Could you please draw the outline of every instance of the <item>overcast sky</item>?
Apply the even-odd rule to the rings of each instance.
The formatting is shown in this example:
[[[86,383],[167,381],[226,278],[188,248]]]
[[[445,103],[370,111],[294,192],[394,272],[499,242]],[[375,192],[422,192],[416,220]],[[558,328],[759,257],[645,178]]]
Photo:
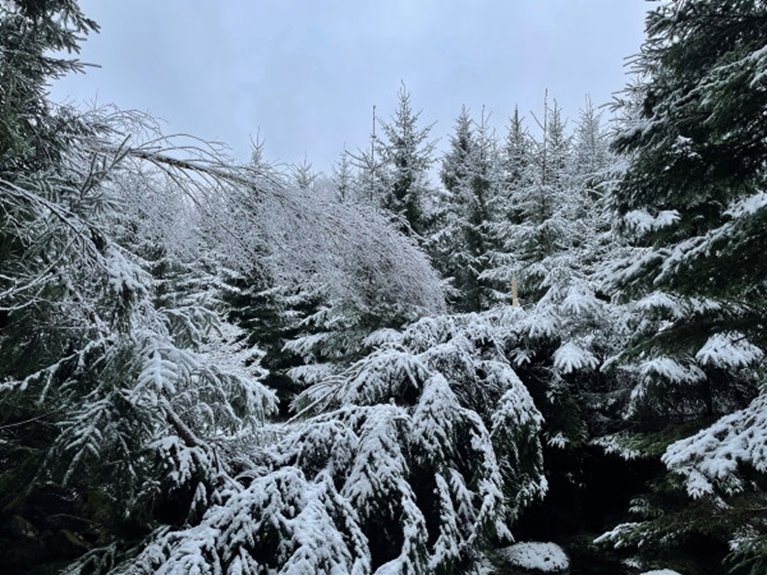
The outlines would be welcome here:
[[[651,5],[642,0],[152,0],[80,0],[84,11],[102,26],[101,33],[86,41],[80,59],[102,67],[58,82],[52,88],[52,98],[85,105],[114,103],[121,107],[147,111],[165,120],[168,132],[183,132],[228,143],[239,160],[249,157],[250,137],[260,131],[269,159],[298,163],[306,156],[318,170],[327,170],[345,145],[353,150],[365,144],[370,130],[372,105],[376,103],[379,116],[388,117],[395,105],[400,82],[404,81],[425,123],[437,122],[432,133],[446,142],[462,103],[478,116],[483,105],[492,112],[493,123],[501,128],[517,103],[525,117],[541,109],[545,88],[557,99],[573,122],[588,92],[595,103],[607,102],[625,83],[625,58],[637,52],[642,42],[644,14]]]

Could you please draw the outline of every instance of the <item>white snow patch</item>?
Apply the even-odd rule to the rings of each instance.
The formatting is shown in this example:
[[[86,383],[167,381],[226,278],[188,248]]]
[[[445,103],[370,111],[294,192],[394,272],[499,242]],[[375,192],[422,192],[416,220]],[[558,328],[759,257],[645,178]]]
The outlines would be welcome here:
[[[642,575],[682,575],[676,571],[675,571],[668,569],[659,569],[661,570],[657,570],[647,571],[641,574]]]
[[[398,344],[402,341],[402,336],[401,332],[388,328],[384,328],[375,331],[368,335],[363,341],[363,345],[371,347]]]
[[[501,554],[510,565],[523,569],[536,570],[548,573],[553,573],[567,570],[569,567],[569,560],[563,549],[554,543],[532,542],[522,542],[510,546],[501,550]]]
[[[746,367],[762,359],[763,355],[762,350],[749,342],[744,335],[738,332],[716,333],[710,337],[702,348],[696,354],[696,360],[702,365],[711,365],[724,368],[741,368]]]
[[[476,570],[477,575],[495,575],[496,571],[494,567],[490,561],[487,557],[483,557],[478,563]]]
[[[684,308],[677,299],[665,293],[657,291],[641,299],[635,304],[637,308],[643,311],[662,310],[667,310],[674,318],[682,318],[685,312]]]
[[[585,313],[594,313],[602,307],[602,302],[596,298],[592,291],[586,286],[579,283],[568,288],[567,294],[560,304],[562,310],[570,314],[575,315]]]
[[[567,374],[577,370],[586,369],[594,369],[599,363],[596,357],[589,351],[572,342],[566,342],[555,351],[553,357],[555,367],[563,372]]]
[[[737,411],[723,417],[711,426],[688,438],[680,440],[670,445],[662,457],[664,464],[671,470],[685,476],[687,491],[694,498],[712,494],[716,485],[727,494],[739,493],[743,488],[743,482],[740,477],[739,468],[744,462],[761,474],[767,472],[767,394],[762,394],[743,410]]]
[[[767,192],[760,191],[752,195],[736,202],[725,212],[728,215],[735,217],[740,217],[754,214],[758,211],[767,207]]]
[[[679,213],[675,210],[670,210],[660,211],[657,215],[653,215],[644,210],[634,210],[625,214],[624,219],[625,223],[639,235],[643,235],[651,231],[655,231],[670,226],[680,219]]]
[[[640,363],[640,372],[646,381],[651,381],[656,378],[662,378],[668,381],[675,382],[687,382],[692,383],[705,380],[705,373],[696,366],[692,365],[683,365],[670,357],[661,356]]]

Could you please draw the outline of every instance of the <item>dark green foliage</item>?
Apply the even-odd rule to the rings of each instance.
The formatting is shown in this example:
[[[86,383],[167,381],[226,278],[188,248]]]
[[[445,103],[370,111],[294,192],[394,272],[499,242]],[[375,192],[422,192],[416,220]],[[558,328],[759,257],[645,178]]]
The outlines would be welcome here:
[[[615,141],[615,148],[621,152],[642,151],[632,163],[624,182],[616,196],[623,211],[648,206],[680,209],[679,229],[700,234],[720,223],[726,204],[732,199],[748,195],[763,178],[762,160],[766,151],[764,122],[756,121],[767,102],[762,51],[766,24],[764,3],[759,0],[738,0],[726,2],[706,1],[685,2],[651,12],[647,22],[647,40],[636,62],[638,69],[652,76],[641,88],[644,99],[642,117],[635,129],[626,131]]]
[[[614,203],[629,223],[639,217],[657,219],[634,241],[638,249],[616,274],[618,287],[626,293],[645,293],[660,289],[674,294],[682,309],[673,310],[662,324],[645,322],[634,343],[636,353],[669,353],[684,363],[694,356],[714,333],[737,332],[746,341],[764,347],[767,266],[763,254],[767,216],[762,193],[765,182],[765,129],[761,114],[767,105],[767,60],[762,43],[767,30],[767,6],[759,1],[714,2],[699,0],[658,8],[647,17],[648,38],[634,65],[647,76],[647,81],[633,89],[643,100],[643,108],[615,140],[614,149],[632,156],[626,173],[613,195]],[[745,404],[756,392],[744,374],[708,369],[699,379],[707,389],[691,389],[701,397],[700,414],[722,413]],[[721,393],[739,401],[716,400]]]
[[[655,433],[628,439],[640,450],[662,455],[670,471],[660,476],[646,496],[638,497],[634,505],[636,523],[619,526],[607,540],[636,547],[648,556],[704,553],[707,548],[715,551],[710,561],[717,563],[731,550],[729,566],[735,574],[763,562],[766,552],[754,553],[754,543],[764,536],[764,476],[753,471],[760,460],[729,435],[751,424],[747,437],[762,438],[764,425],[750,414],[759,411],[767,301],[767,260],[762,256],[767,239],[767,204],[764,193],[767,143],[763,114],[767,106],[767,53],[763,44],[767,33],[767,4],[759,0],[693,0],[665,4],[648,14],[647,41],[633,63],[644,78],[631,89],[626,103],[633,117],[614,141],[614,149],[629,156],[629,165],[612,198],[635,249],[613,268],[613,285],[624,296],[641,297],[631,324],[636,327],[623,359],[636,365],[640,381],[631,394],[629,413],[633,427]],[[691,438],[669,436],[662,428],[670,422],[702,430]],[[731,470],[723,463],[731,457],[740,463]]]
[[[288,375],[288,371],[303,364],[301,356],[285,348],[285,344],[299,335],[302,321],[319,305],[319,301],[310,297],[302,297],[302,292],[290,294],[288,288],[277,286],[266,280],[264,272],[255,271],[247,275],[232,271],[224,273],[224,300],[229,308],[229,319],[243,330],[242,340],[247,347],[260,350],[259,364],[268,371],[262,382],[277,393],[280,415],[286,417],[291,403],[302,386]]]
[[[615,192],[615,202],[623,214],[636,209],[648,209],[653,215],[663,210],[676,210],[677,221],[652,233],[646,241],[660,251],[678,245],[677,265],[660,267],[661,259],[648,264],[642,280],[688,294],[709,295],[752,305],[765,296],[765,271],[760,246],[764,246],[764,209],[741,213],[734,209],[734,202],[747,198],[764,188],[767,130],[761,114],[767,104],[767,55],[763,53],[763,40],[767,31],[766,6],[757,0],[723,2],[699,1],[682,3],[650,13],[647,24],[648,40],[635,66],[650,77],[639,89],[645,102],[640,117],[614,141],[614,148],[622,153],[636,153],[620,186]]]
[[[178,178],[171,183],[131,164],[124,132],[152,128],[136,116],[111,117],[102,111],[84,115],[50,106],[45,99],[45,82],[81,65],[50,55],[53,50],[76,50],[80,37],[97,26],[83,17],[73,1],[44,2],[4,2],[0,16],[0,378],[0,570],[27,572],[58,568],[95,546],[108,547],[113,554],[135,544],[159,523],[180,524],[192,515],[220,468],[202,438],[239,431],[250,418],[264,416],[260,408],[252,409],[260,394],[254,375],[245,373],[230,340],[231,332],[218,315],[218,303],[209,288],[211,267],[172,251],[170,241],[151,227],[151,219],[135,205],[154,206],[142,193],[179,197]]]
[[[12,0],[0,8],[0,87],[0,177],[7,179],[15,172],[23,169],[33,172],[56,164],[67,142],[67,134],[81,127],[75,116],[67,114],[53,114],[45,97],[47,82],[68,73],[82,71],[83,67],[76,59],[52,55],[52,52],[79,52],[79,40],[90,32],[99,30],[97,24],[83,15],[75,0],[48,1],[44,0]]]
[[[419,129],[418,124],[420,114],[413,111],[409,94],[403,84],[399,92],[397,111],[391,121],[382,123],[385,139],[380,142],[379,147],[386,184],[381,201],[382,207],[396,216],[399,228],[406,234],[421,238],[425,231],[425,207],[431,193],[428,177],[428,172],[433,161],[432,155],[435,144],[430,138],[431,125]]]
[[[495,225],[500,208],[500,161],[493,136],[484,113],[480,122],[476,123],[471,120],[468,109],[464,107],[456,122],[449,150],[443,159],[440,175],[445,189],[438,205],[434,231],[430,241],[435,264],[445,277],[450,278],[455,289],[452,303],[456,310],[467,312],[486,310],[501,297],[497,282],[484,275],[491,267],[491,256],[501,246]]]

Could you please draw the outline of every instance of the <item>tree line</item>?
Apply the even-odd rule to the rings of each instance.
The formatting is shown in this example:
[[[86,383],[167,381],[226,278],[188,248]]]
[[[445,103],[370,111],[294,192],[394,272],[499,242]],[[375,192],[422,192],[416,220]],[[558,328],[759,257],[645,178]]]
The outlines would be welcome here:
[[[262,142],[256,142],[249,162],[238,164],[222,148],[188,137],[162,135],[152,117],[111,107],[85,112],[49,101],[46,83],[83,67],[75,56],[82,37],[99,29],[72,1],[13,0],[0,6],[0,550],[0,563],[10,573],[480,573],[502,568],[500,550],[515,538],[553,539],[584,561],[609,561],[617,569],[673,567],[685,573],[763,573],[767,565],[767,421],[764,382],[766,264],[765,113],[767,107],[766,4],[759,0],[663,2],[647,16],[645,45],[632,62],[636,78],[613,102],[615,117],[609,124],[588,100],[572,127],[548,95],[539,114],[512,113],[505,135],[495,134],[486,112],[459,111],[446,152],[437,158],[432,126],[424,125],[403,86],[396,110],[368,149],[342,154],[330,178],[318,177],[307,162],[289,169],[268,161]]]

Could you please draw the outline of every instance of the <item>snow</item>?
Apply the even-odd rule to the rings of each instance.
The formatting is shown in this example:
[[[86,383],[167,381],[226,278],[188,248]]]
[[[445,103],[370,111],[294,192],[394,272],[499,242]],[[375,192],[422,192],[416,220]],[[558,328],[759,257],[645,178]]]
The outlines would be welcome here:
[[[718,333],[711,336],[695,356],[697,361],[702,365],[731,369],[743,368],[753,364],[761,359],[764,355],[761,349],[752,344],[740,332],[730,332],[726,333]]]
[[[643,573],[639,575],[682,575],[676,571],[675,571],[668,569],[658,569],[660,570],[655,570],[643,572]]]
[[[655,231],[671,225],[680,219],[679,213],[675,210],[669,210],[661,211],[655,216],[644,210],[634,210],[627,213],[624,217],[624,219],[629,228],[633,230],[640,236],[645,234],[651,231]]]
[[[569,438],[567,438],[562,432],[558,432],[553,436],[548,438],[546,442],[549,446],[558,448],[559,449],[565,449],[570,442]]]
[[[556,350],[553,357],[554,361],[554,366],[558,369],[567,374],[577,370],[588,369],[594,369],[599,363],[596,357],[589,351],[584,349],[573,342],[567,342]]]
[[[519,327],[528,326],[528,336],[533,339],[538,338],[548,338],[556,336],[561,322],[559,318],[554,314],[552,310],[546,309],[540,309],[541,306],[536,306],[533,312],[524,320],[520,322]]]
[[[502,555],[510,565],[524,569],[541,571],[547,573],[554,573],[567,570],[569,566],[569,560],[563,549],[554,543],[532,542],[521,542],[501,550]]]
[[[143,293],[147,291],[152,279],[150,275],[136,264],[132,262],[126,257],[114,246],[110,245],[107,249],[104,263],[109,279],[109,285],[117,296],[126,296],[130,294]]]
[[[645,311],[662,310],[666,310],[673,318],[682,318],[685,314],[685,309],[683,305],[677,298],[662,292],[656,291],[642,298],[635,303],[635,307],[639,310]]]
[[[614,261],[606,263],[603,272],[605,281],[610,285],[624,285],[644,276],[649,269],[663,261],[664,256],[660,251],[654,248],[640,247],[632,250],[631,255],[622,258],[618,258]]]
[[[567,295],[562,301],[560,306],[563,311],[570,315],[581,315],[590,312],[595,312],[601,308],[603,304],[594,295],[593,291],[586,286],[579,282],[569,287],[567,291]]]
[[[648,382],[657,377],[665,379],[672,382],[695,382],[705,380],[705,374],[697,366],[691,365],[686,366],[681,364],[674,359],[666,356],[661,356],[640,363],[640,372]]]
[[[713,493],[715,486],[727,494],[738,493],[743,489],[743,482],[738,476],[741,464],[747,463],[758,472],[763,473],[767,472],[767,394],[762,394],[744,409],[725,416],[708,428],[702,430],[693,436],[673,443],[667,449],[662,459],[668,468],[679,473],[685,478],[688,492],[692,497],[700,497]]]
[[[278,444],[268,447],[276,467],[297,466],[311,482],[316,473],[328,473],[336,483],[339,496],[351,506],[363,524],[376,516],[404,536],[398,557],[379,567],[376,573],[424,572],[440,570],[462,557],[476,553],[475,543],[489,524],[500,537],[510,536],[508,526],[522,507],[546,493],[540,438],[543,420],[530,395],[506,359],[499,335],[507,330],[495,313],[427,317],[399,331],[382,329],[366,339],[367,355],[310,386],[296,401],[296,405],[308,405],[308,417]],[[432,478],[437,508],[436,539],[429,543],[424,510],[420,508],[412,478],[413,468]]]
[[[414,414],[413,438],[415,444],[422,448],[430,456],[443,460],[452,455],[453,448],[452,439],[455,435],[455,428],[459,423],[460,405],[454,393],[445,379],[441,374],[435,374],[425,382],[423,392]]]
[[[639,451],[626,446],[627,436],[624,434],[614,434],[596,438],[591,441],[592,444],[603,448],[605,453],[618,456],[627,461],[630,461],[641,457],[643,455]]]
[[[602,534],[592,542],[597,545],[606,544],[611,544],[616,549],[628,546],[628,545],[625,541],[626,536],[630,535],[641,525],[636,522],[626,522],[617,525],[611,530]]]
[[[337,493],[330,478],[322,473],[313,481],[308,481],[298,469],[287,467],[255,480],[248,488],[240,488],[228,493],[226,501],[208,509],[199,525],[187,527],[179,531],[160,532],[158,539],[138,556],[136,562],[140,571],[170,575],[178,573],[195,573],[210,575],[223,572],[222,566],[228,565],[227,573],[253,573],[259,570],[257,557],[262,554],[270,539],[280,537],[281,543],[277,558],[282,568],[274,573],[291,574],[331,573],[335,575],[350,574],[360,575],[370,572],[369,560],[364,550],[367,541],[359,526],[356,514]]]
[[[760,191],[754,194],[734,203],[725,213],[735,218],[751,215],[767,207],[767,192]]]
[[[754,63],[755,70],[754,71],[754,76],[749,85],[752,89],[757,89],[767,76],[767,44],[765,46],[755,51],[748,56],[747,59]]]

